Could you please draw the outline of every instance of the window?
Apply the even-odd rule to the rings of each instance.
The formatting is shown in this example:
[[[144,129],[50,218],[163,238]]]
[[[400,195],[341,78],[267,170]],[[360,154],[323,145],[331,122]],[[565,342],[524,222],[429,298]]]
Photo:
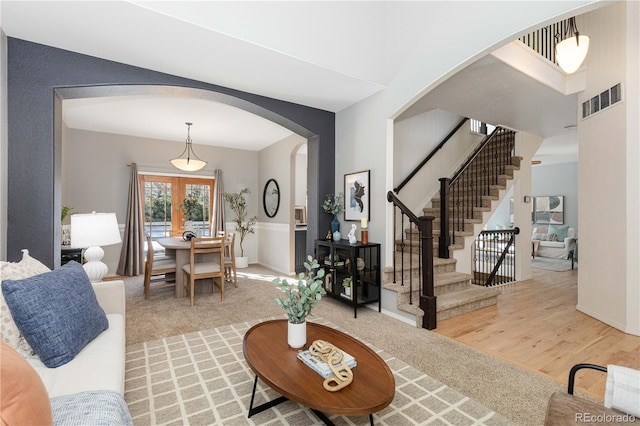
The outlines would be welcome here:
[[[144,200],[144,223],[145,233],[151,235],[153,239],[165,237],[176,237],[181,236],[185,230],[191,230],[196,233],[201,232],[202,236],[210,236],[210,226],[214,179],[176,177],[141,174],[139,178]]]

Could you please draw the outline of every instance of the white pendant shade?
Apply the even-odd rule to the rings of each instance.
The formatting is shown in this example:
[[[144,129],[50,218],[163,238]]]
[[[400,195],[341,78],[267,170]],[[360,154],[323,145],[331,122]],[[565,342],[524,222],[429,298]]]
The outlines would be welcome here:
[[[582,64],[587,54],[589,46],[589,37],[581,34],[578,39],[574,36],[569,37],[556,45],[556,59],[562,70],[569,74],[576,72]]]
[[[190,135],[190,128],[193,123],[187,122],[188,132],[185,149],[179,157],[171,160],[172,165],[181,170],[186,171],[196,171],[201,169],[206,166],[207,162],[199,159],[193,151],[192,142]]]
[[[177,158],[169,161],[177,168],[184,171],[196,171],[201,169],[205,167],[207,163],[203,161],[191,158]]]

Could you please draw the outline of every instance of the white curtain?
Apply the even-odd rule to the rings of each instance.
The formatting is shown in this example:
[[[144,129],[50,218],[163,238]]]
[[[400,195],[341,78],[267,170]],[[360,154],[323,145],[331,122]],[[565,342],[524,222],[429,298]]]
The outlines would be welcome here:
[[[133,162],[130,166],[130,181],[128,199],[127,214],[120,258],[117,270],[117,274],[121,276],[133,276],[142,274],[144,270],[144,249],[143,245],[145,240],[144,229],[144,224],[142,212],[142,200],[138,178],[137,164]]]
[[[211,224],[211,235],[213,236],[217,235],[218,231],[225,231],[225,205],[224,198],[223,175],[222,170],[216,169],[214,173],[214,180],[213,210]]]

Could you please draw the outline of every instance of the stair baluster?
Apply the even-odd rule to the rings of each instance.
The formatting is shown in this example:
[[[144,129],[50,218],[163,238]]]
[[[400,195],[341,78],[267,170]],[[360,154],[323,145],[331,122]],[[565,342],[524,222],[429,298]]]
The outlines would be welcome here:
[[[389,191],[386,199],[393,204],[396,211],[400,211],[401,221],[400,228],[402,235],[400,243],[401,251],[401,286],[404,286],[405,276],[404,260],[406,247],[404,218],[406,217],[409,222],[408,254],[409,258],[409,271],[413,271],[413,254],[414,242],[418,242],[419,263],[418,267],[419,273],[418,288],[420,296],[420,307],[424,312],[422,328],[436,329],[436,298],[434,288],[433,257],[433,216],[423,216],[419,218],[400,201],[393,192]],[[413,275],[409,273],[409,305],[413,304]],[[396,257],[394,254],[394,284],[396,281]],[[397,216],[394,212],[394,236],[396,225]],[[415,239],[414,225],[417,229],[419,238]],[[423,244],[429,247],[429,251],[423,248]]]

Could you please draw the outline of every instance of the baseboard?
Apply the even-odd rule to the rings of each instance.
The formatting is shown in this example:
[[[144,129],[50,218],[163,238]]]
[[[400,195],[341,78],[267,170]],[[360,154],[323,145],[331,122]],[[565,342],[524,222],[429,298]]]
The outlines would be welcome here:
[[[639,335],[631,332],[626,329],[626,324],[622,324],[609,318],[603,317],[603,316],[584,307],[578,304],[576,307],[577,310],[598,320],[608,325],[621,331],[630,334]]]
[[[406,323],[415,327],[416,325],[416,321],[415,317],[411,318],[408,318],[391,311],[385,309],[381,309],[381,313],[385,315],[398,320],[402,322]],[[376,304],[369,304],[371,305],[366,305],[367,308],[377,311],[378,309],[378,305]]]

